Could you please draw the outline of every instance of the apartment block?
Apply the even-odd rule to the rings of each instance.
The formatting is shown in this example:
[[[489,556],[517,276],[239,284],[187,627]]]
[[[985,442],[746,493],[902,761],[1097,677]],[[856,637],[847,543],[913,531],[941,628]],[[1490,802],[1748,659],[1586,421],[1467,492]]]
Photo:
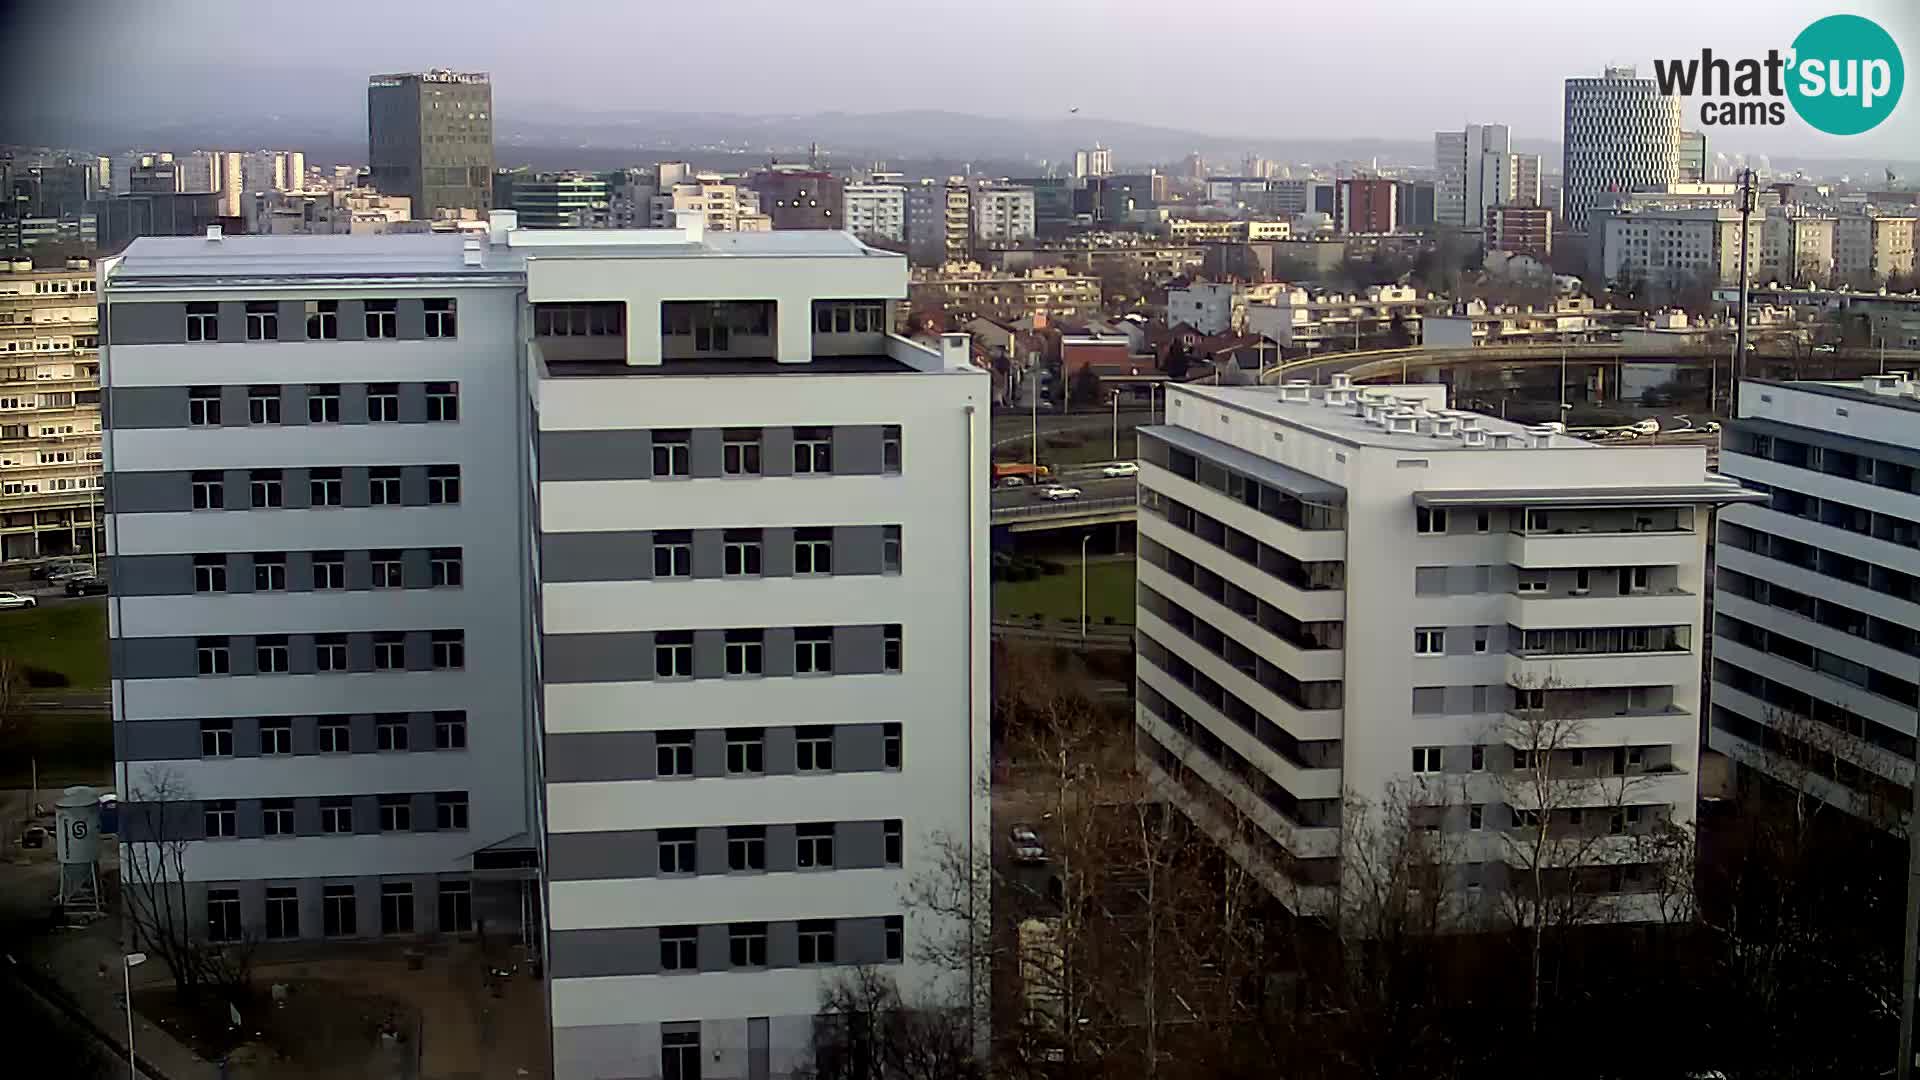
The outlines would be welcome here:
[[[879,239],[898,244],[906,243],[906,187],[895,183],[846,184],[843,199],[842,228],[856,236]]]
[[[988,454],[988,376],[971,365],[964,335],[931,350],[887,331],[908,284],[905,262],[838,232],[710,232],[700,211],[672,230],[526,230],[497,210],[486,234],[142,240],[105,270],[112,542],[120,610],[112,628],[117,732],[129,858],[142,858],[162,821],[186,841],[187,902],[217,937],[408,940],[474,928],[526,940],[545,961],[556,1077],[782,1076],[808,1061],[822,985],[855,964],[883,967],[915,998],[952,990],[913,956],[921,941],[959,930],[903,906],[904,885],[936,865],[947,839],[970,852],[986,842],[987,668],[986,504],[970,495]],[[156,809],[158,783],[170,777],[177,797]]]
[[[1490,250],[1529,255],[1545,263],[1551,255],[1553,236],[1553,211],[1546,206],[1529,205],[1525,206],[1495,206],[1487,211],[1486,246]]]
[[[1746,245],[1741,243],[1742,219],[1739,210],[1724,206],[1673,206],[1669,207],[1616,208],[1607,213],[1593,215],[1596,231],[1591,241],[1600,253],[1600,273],[1609,283],[1624,276],[1678,287],[1695,283],[1730,284],[1739,281],[1743,253],[1750,273],[1761,272],[1767,218],[1755,215],[1746,224]]]
[[[29,259],[1,263],[0,278],[0,564],[72,555],[88,556],[96,550],[94,526],[101,518],[101,422],[95,274],[86,259],[70,260],[63,269],[36,270]]]
[[[1869,214],[1844,214],[1836,219],[1834,227],[1834,272],[1851,284],[1871,286],[1897,274],[1911,274],[1915,266],[1916,216]]]
[[[1035,193],[1031,189],[1007,186],[984,186],[975,189],[971,195],[973,218],[972,222],[974,242],[983,246],[1012,245],[1031,239],[1035,233]]]
[[[1354,387],[1337,375],[1331,387],[1170,387],[1166,424],[1141,429],[1137,739],[1143,766],[1167,795],[1295,910],[1325,912],[1337,904],[1353,795],[1379,806],[1402,796],[1417,828],[1430,830],[1465,895],[1488,907],[1528,869],[1529,835],[1594,838],[1571,846],[1584,861],[1549,868],[1588,877],[1617,916],[1645,915],[1653,882],[1635,856],[1635,836],[1693,817],[1699,732],[1706,523],[1714,506],[1754,496],[1707,476],[1704,448],[1609,449],[1557,433],[1445,408],[1444,386]]]
[[[695,179],[676,182],[649,197],[649,222],[652,229],[672,227],[686,211],[698,211],[704,215],[704,228],[715,231],[766,232],[773,228],[771,218],[760,211],[760,201],[756,193],[717,176],[703,175]]]
[[[1005,323],[1030,317],[1042,320],[1091,318],[1099,314],[1101,302],[1100,278],[1089,274],[1075,274],[1061,266],[1038,267],[1022,272],[988,270],[973,262],[954,262],[933,270],[915,270],[912,287],[916,304],[936,306],[949,314],[984,317]]]
[[[1916,713],[1920,700],[1920,505],[1920,385],[1900,372],[1849,382],[1741,382],[1739,419],[1728,425],[1720,458],[1721,471],[1760,493],[1763,503],[1730,507],[1720,515],[1717,539],[1711,747],[1752,769],[1815,794],[1883,826],[1895,827],[1909,809]]]
[[[1833,217],[1802,212],[1793,206],[1770,207],[1763,222],[1760,275],[1790,284],[1800,282],[1825,284],[1832,279],[1835,263],[1835,243],[1836,221]]]

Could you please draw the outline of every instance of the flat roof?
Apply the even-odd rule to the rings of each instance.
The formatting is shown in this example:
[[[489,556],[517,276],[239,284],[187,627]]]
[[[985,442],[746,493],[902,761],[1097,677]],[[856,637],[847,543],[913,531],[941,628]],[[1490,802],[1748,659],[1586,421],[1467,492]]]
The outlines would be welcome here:
[[[1878,394],[1865,388],[1863,381],[1781,381],[1750,378],[1742,381],[1747,384],[1799,391],[1891,408],[1920,412],[1920,399],[1907,395]]]
[[[1161,440],[1172,446],[1200,456],[1290,494],[1312,501],[1334,503],[1345,502],[1345,489],[1321,478],[1280,464],[1237,447],[1183,428],[1161,425],[1138,427],[1138,432]]]
[[[1502,489],[1447,489],[1414,492],[1413,499],[1415,505],[1429,507],[1482,506],[1576,507],[1670,505],[1693,505],[1701,503],[1767,502],[1767,494],[1742,487],[1735,481],[1704,480],[1669,484],[1646,484],[1577,488]]]
[[[918,369],[886,355],[816,357],[806,362],[784,363],[767,359],[723,359],[719,358],[669,359],[657,365],[630,365],[620,360],[548,361],[546,377],[557,379],[609,377],[655,377],[737,375],[803,376],[808,375],[916,373]]]
[[[1524,445],[1503,450],[1470,446],[1455,438],[1420,434],[1394,433],[1355,414],[1351,408],[1326,405],[1324,387],[1313,387],[1310,402],[1281,401],[1279,386],[1216,386],[1185,384],[1168,390],[1183,392],[1263,418],[1354,445],[1423,452],[1491,452],[1510,453],[1519,450],[1600,450],[1596,444],[1562,434],[1552,435],[1547,448]],[[1430,415],[1469,419],[1490,434],[1503,433],[1527,440],[1532,437],[1528,425],[1462,410],[1430,410]],[[1409,396],[1430,392],[1441,384],[1416,384],[1404,387],[1361,384],[1355,390],[1399,392]]]

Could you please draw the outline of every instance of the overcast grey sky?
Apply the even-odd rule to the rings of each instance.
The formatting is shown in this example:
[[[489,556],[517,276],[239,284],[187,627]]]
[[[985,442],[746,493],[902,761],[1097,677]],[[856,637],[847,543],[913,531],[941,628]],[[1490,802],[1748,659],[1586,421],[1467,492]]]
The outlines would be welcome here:
[[[1920,57],[1920,4],[1913,0],[1856,0],[1847,8],[1785,0],[1610,0],[1592,5],[1533,0],[1213,0],[1197,4],[1120,0],[725,0],[710,6],[643,0],[31,0],[0,6],[10,59],[39,64],[3,77],[60,72],[86,80],[70,101],[133,119],[364,112],[364,78],[370,72],[439,66],[492,72],[499,116],[507,126],[544,105],[749,113],[936,108],[987,115],[1045,117],[1078,106],[1083,114],[1252,137],[1424,137],[1463,122],[1509,122],[1520,137],[1558,139],[1562,78],[1597,72],[1608,62],[1633,63],[1650,75],[1652,57],[1696,55],[1703,45],[1734,57],[1783,48],[1812,19],[1844,9],[1876,19],[1901,41],[1911,81]],[[1898,113],[1872,133],[1848,139],[1820,136],[1803,125],[1720,133],[1719,147],[1785,154],[1920,157],[1920,90],[1909,86]],[[42,81],[25,94],[65,93]]]

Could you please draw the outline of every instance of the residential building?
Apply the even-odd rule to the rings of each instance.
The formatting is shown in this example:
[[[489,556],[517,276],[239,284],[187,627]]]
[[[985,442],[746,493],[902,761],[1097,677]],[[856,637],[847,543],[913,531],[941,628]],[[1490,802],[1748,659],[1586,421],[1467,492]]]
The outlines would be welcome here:
[[[971,230],[972,223],[971,191],[962,177],[952,177],[943,184],[928,180],[908,189],[906,195],[906,226],[910,260],[916,266],[935,266],[968,260],[972,249]]]
[[[1236,284],[1196,282],[1179,288],[1168,288],[1166,295],[1166,323],[1170,326],[1185,323],[1203,335],[1220,335],[1235,329],[1244,324],[1246,303],[1242,288]]]
[[[758,194],[716,175],[703,174],[691,181],[678,181],[650,198],[650,220],[652,228],[664,228],[681,219],[682,213],[699,210],[705,217],[705,228],[715,231],[754,232],[770,231],[773,226],[769,216],[761,212]]]
[[[599,176],[570,173],[539,176],[517,180],[513,187],[513,205],[522,228],[609,228],[609,199],[607,182]]]
[[[1562,218],[1569,231],[1587,232],[1589,211],[1603,194],[1661,187],[1679,181],[1681,99],[1660,94],[1656,81],[1637,77],[1634,67],[1608,67],[1601,78],[1570,78],[1565,81],[1562,189]]]
[[[1035,193],[1030,189],[1008,186],[993,185],[977,187],[971,191],[973,239],[975,244],[983,246],[1013,245],[1029,239],[1035,235],[1036,221]]]
[[[1831,216],[1805,212],[1799,207],[1781,206],[1770,208],[1766,213],[1762,233],[1761,277],[1788,283],[1801,282],[1824,285],[1832,279],[1836,258],[1836,219]]]
[[[1601,277],[1608,283],[1630,277],[1673,287],[1701,284],[1733,284],[1739,280],[1743,250],[1749,272],[1759,273],[1764,245],[1765,216],[1754,216],[1747,225],[1747,244],[1741,245],[1741,212],[1725,206],[1655,206],[1640,208],[1618,208],[1596,220]]]
[[[1037,267],[1021,272],[988,270],[972,262],[953,262],[936,269],[915,269],[911,290],[916,307],[936,307],[950,315],[982,317],[1005,323],[1025,318],[1040,321],[1093,318],[1100,313],[1101,287],[1098,276],[1073,273],[1063,266]]]
[[[1141,765],[1154,784],[1293,910],[1332,914],[1364,805],[1412,815],[1454,875],[1463,923],[1498,909],[1500,894],[1535,872],[1590,874],[1605,918],[1654,917],[1660,878],[1634,856],[1635,837],[1692,822],[1696,797],[1707,521],[1716,505],[1751,497],[1732,483],[1709,479],[1704,447],[1608,448],[1494,418],[1447,410],[1445,386],[1353,387],[1337,374],[1331,387],[1169,386],[1165,424],[1140,428],[1136,718]],[[1541,837],[1582,837],[1579,845],[1529,843]],[[1535,851],[1587,853],[1577,864]]]
[[[1711,174],[1712,169],[1708,138],[1705,132],[1681,130],[1677,147],[1677,162],[1676,181],[1680,183],[1702,183],[1717,179]]]
[[[1463,228],[1482,228],[1492,207],[1504,205],[1537,205],[1541,203],[1540,156],[1512,152],[1510,128],[1506,125],[1467,125],[1459,132],[1438,132],[1435,136],[1435,221]]]
[[[424,221],[442,217],[483,217],[492,206],[493,144],[492,96],[488,74],[435,71],[374,75],[368,85],[370,179],[373,186],[384,193],[409,196],[414,213]]]
[[[1112,151],[1098,144],[1093,149],[1075,150],[1073,176],[1077,178],[1102,177],[1113,175]]]
[[[697,213],[676,230],[583,233],[517,229],[503,210],[483,235],[141,240],[105,274],[116,603],[113,648],[125,859],[149,857],[158,820],[182,829],[187,906],[215,937],[403,940],[469,931],[526,942],[543,964],[556,1078],[785,1075],[808,1062],[823,981],[856,964],[886,968],[911,996],[955,990],[919,950],[965,927],[902,904],[906,888],[941,865],[944,835],[970,860],[989,844],[987,507],[965,498],[988,458],[989,375],[971,365],[964,334],[928,349],[886,332],[907,283],[906,264],[843,235],[709,232]],[[153,806],[157,776],[175,778],[182,805]]]
[[[97,311],[94,272],[86,259],[69,260],[64,268],[36,270],[28,258],[0,262],[0,565],[63,555],[89,555],[97,552],[94,524],[100,520],[101,436]]]
[[[1529,255],[1544,262],[1551,256],[1553,211],[1545,206],[1527,205],[1523,206],[1496,206],[1488,209],[1486,222],[1485,245],[1489,250]]]
[[[895,183],[846,184],[843,199],[842,226],[846,231],[864,239],[878,239],[898,245],[906,243],[906,186]]]
[[[1263,203],[1271,181],[1263,177],[1245,177],[1218,176],[1207,178],[1204,182],[1204,197],[1207,202],[1226,207],[1256,206]]]
[[[1436,301],[1410,286],[1378,284],[1359,293],[1313,292],[1301,287],[1278,290],[1271,298],[1245,305],[1245,330],[1268,338],[1287,350],[1358,350],[1370,339],[1394,335],[1396,324],[1408,338],[1408,344],[1418,341],[1421,318]]]
[[[1048,176],[1010,179],[1007,183],[1034,191],[1036,231],[1056,235],[1072,224],[1075,218],[1075,181],[1067,177]]]
[[[1834,244],[1835,272],[1851,284],[1866,286],[1883,283],[1894,274],[1912,274],[1915,262],[1916,216],[1870,213],[1841,214],[1835,221]]]
[[[410,203],[406,197],[383,194],[368,188],[352,188],[309,193],[267,191],[247,194],[243,204],[246,232],[253,234],[286,235],[301,234],[375,234],[401,230],[412,218]]]
[[[1741,381],[1738,419],[1727,425],[1719,469],[1763,493],[1761,504],[1727,508],[1720,516],[1717,538],[1710,747],[1753,769],[1896,831],[1910,807],[1915,718],[1920,689],[1920,570],[1913,558],[1920,527],[1920,386],[1899,372],[1850,382]]]
[[[1399,231],[1396,214],[1398,205],[1396,180],[1374,177],[1354,177],[1339,180],[1336,185],[1337,211],[1336,219],[1341,233],[1393,233]]]
[[[806,229],[841,229],[843,224],[840,216],[844,198],[845,179],[822,170],[775,168],[751,175],[749,182],[759,196],[761,211],[768,215],[775,230]]]

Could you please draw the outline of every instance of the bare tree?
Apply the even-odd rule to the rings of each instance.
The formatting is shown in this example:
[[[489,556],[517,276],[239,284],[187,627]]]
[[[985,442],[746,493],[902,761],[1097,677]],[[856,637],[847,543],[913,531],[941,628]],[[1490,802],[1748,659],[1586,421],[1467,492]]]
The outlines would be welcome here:
[[[186,858],[192,832],[190,826],[199,806],[177,771],[156,766],[144,770],[138,785],[131,784],[121,811],[127,820],[122,830],[134,838],[123,840],[121,863],[122,894],[135,945],[158,956],[167,966],[181,1000],[192,1002],[213,991],[228,999],[244,994],[249,983],[255,941],[245,934],[239,942],[212,942],[204,914],[190,910]]]
[[[864,966],[836,975],[822,987],[820,1014],[816,1017],[812,1066],[803,1072],[816,1080],[965,1080],[986,1075],[984,1064],[976,1055],[973,1034],[964,1013],[943,1002],[908,1004],[891,975],[877,968]]]

